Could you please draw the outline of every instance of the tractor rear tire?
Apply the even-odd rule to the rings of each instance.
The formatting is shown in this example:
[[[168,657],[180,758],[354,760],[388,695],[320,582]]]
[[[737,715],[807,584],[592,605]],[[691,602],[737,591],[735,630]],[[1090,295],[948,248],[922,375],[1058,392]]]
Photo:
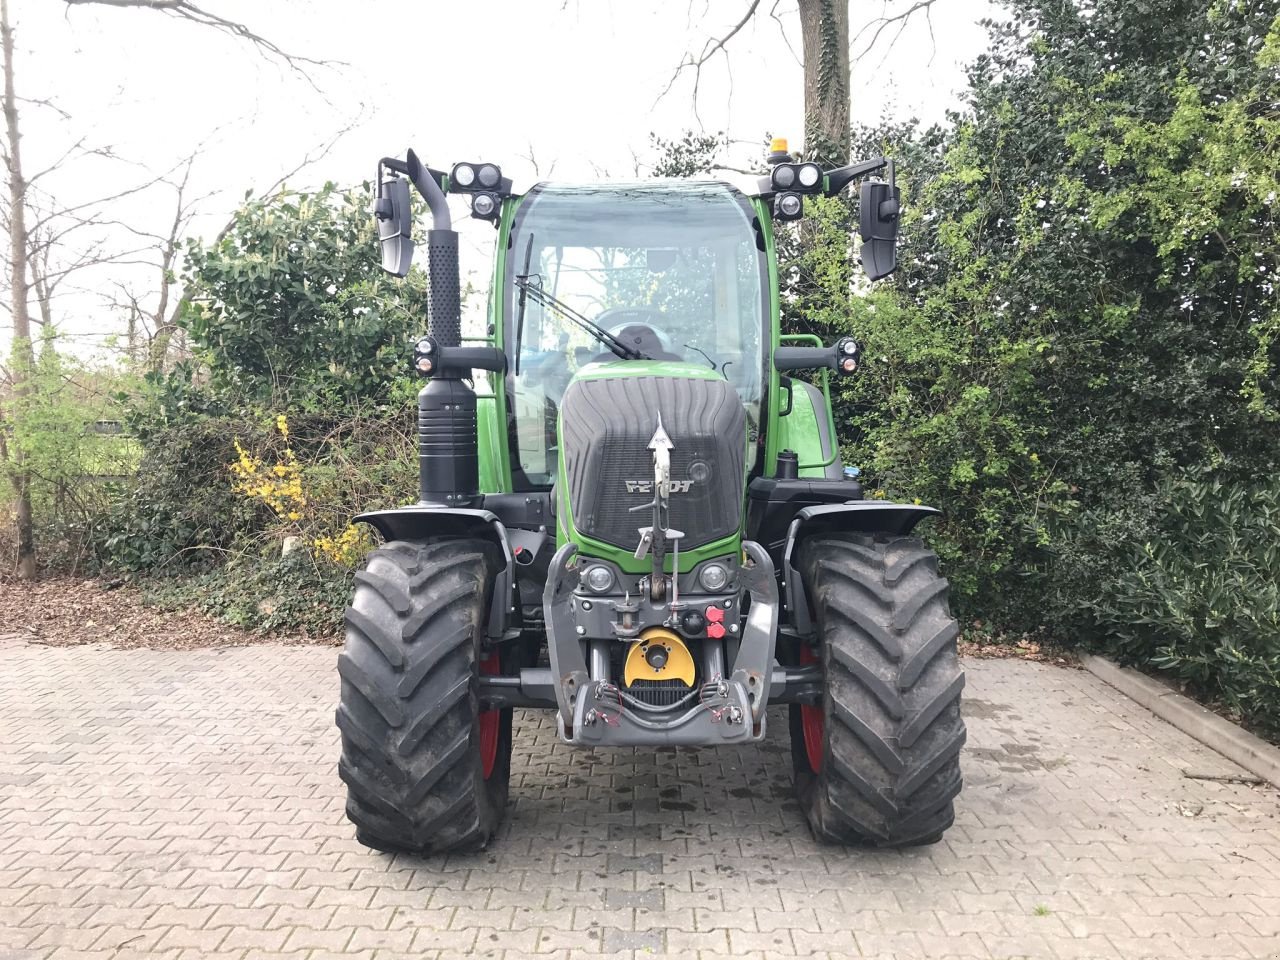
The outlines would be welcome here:
[[[339,773],[348,788],[346,810],[361,844],[388,852],[432,853],[483,848],[495,833],[505,810],[510,776],[512,710],[479,711],[478,673],[497,672],[497,654],[483,650],[484,629],[499,560],[496,546],[481,540],[456,539],[429,543],[389,542],[372,553],[365,569],[357,574],[353,602],[346,612],[346,643],[337,663],[342,684],[336,720],[343,739]]]
[[[791,706],[792,754],[798,795],[815,837],[823,842],[882,847],[907,847],[937,842],[954,820],[954,800],[962,786],[959,757],[966,736],[959,705],[964,679],[957,652],[958,625],[948,612],[947,581],[938,574],[936,555],[915,538],[880,535],[825,535],[801,544],[798,567],[812,606],[819,648],[801,647],[801,661],[822,663],[825,679],[822,705]]]

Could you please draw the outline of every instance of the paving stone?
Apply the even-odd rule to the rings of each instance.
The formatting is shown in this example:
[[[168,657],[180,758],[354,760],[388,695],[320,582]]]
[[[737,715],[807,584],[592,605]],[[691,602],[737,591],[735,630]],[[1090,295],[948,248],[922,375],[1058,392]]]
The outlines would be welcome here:
[[[791,792],[786,713],[774,711],[764,743],[727,749],[576,751],[558,744],[550,716],[517,712],[509,816],[493,846],[482,854],[422,859],[374,854],[355,843],[334,766],[339,741],[331,719],[336,690],[333,648],[284,646],[180,652],[35,647],[0,639],[0,956],[129,960],[299,960],[457,957],[466,953],[496,959],[663,955],[706,958],[811,956],[1113,958],[1276,957],[1280,948],[1280,802],[1272,789],[1184,778],[1182,769],[1232,771],[1231,765],[1084,673],[1015,661],[969,661],[965,708],[969,732],[956,825],[940,845],[909,852],[827,849],[813,843]]]

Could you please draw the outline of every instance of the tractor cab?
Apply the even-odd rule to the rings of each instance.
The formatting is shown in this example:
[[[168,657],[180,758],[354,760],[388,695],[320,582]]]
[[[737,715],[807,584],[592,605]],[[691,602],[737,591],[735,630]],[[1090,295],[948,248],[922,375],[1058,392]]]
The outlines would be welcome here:
[[[744,407],[754,450],[767,376],[764,360],[770,332],[768,264],[757,214],[748,199],[726,183],[660,181],[583,186],[542,184],[527,193],[512,216],[500,294],[507,366],[505,389],[509,412],[512,474],[516,489],[550,488],[559,470],[556,428],[560,403],[573,378],[592,365],[679,364],[710,372],[732,385]]]

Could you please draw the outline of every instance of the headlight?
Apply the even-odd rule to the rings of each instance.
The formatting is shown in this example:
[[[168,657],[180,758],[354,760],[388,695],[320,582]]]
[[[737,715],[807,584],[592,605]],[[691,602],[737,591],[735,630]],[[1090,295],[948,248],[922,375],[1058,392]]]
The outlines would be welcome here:
[[[797,177],[801,186],[807,188],[812,188],[818,185],[822,175],[821,168],[815,163],[806,163],[799,166]]]
[[[699,575],[699,582],[704,589],[710,592],[717,592],[723,589],[728,583],[729,575],[727,568],[719,563],[710,563],[701,568]]]
[[[480,167],[477,175],[480,185],[486,188],[492,188],[497,186],[501,177],[499,168],[492,164],[485,164]]]
[[[453,169],[451,179],[460,187],[467,188],[473,185],[476,179],[476,173],[475,168],[468,164],[457,164]]]
[[[614,580],[613,572],[609,567],[601,565],[593,565],[584,572],[582,579],[591,591],[597,593],[603,593],[607,591],[613,586]]]
[[[498,207],[498,201],[494,194],[488,193],[479,193],[475,195],[472,205],[472,211],[474,216],[481,219],[487,219],[493,217],[497,211]]]
[[[775,188],[784,189],[788,189],[794,184],[796,175],[794,166],[786,164],[776,166],[772,173],[772,180]]]
[[[780,219],[791,220],[797,219],[801,216],[803,207],[801,196],[795,193],[783,193],[778,196],[775,202],[775,209],[780,215]]]

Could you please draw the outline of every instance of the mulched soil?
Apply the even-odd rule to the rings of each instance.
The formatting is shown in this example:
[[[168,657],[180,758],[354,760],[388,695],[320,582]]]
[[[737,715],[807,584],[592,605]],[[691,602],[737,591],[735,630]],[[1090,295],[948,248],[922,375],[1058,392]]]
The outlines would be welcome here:
[[[1001,642],[989,642],[961,639],[958,645],[960,655],[964,657],[987,659],[1019,659],[1065,667],[1080,668],[1079,659],[1075,654],[1052,643],[1034,641],[1024,638],[1016,640],[1005,640]]]
[[[296,645],[316,644],[340,645],[341,637],[323,638],[249,631],[222,623],[196,611],[166,611],[145,602],[140,589],[119,581],[70,578],[54,578],[32,584],[0,580],[0,636],[17,635],[39,644],[63,646],[103,643],[119,648],[187,649],[269,643]],[[1015,642],[987,643],[962,639],[958,647],[962,656],[975,658],[1022,659],[1062,666],[1079,666],[1075,656],[1054,646],[1024,639]]]
[[[252,632],[226,625],[195,611],[166,611],[144,603],[140,589],[114,581],[56,578],[34,583],[0,581],[0,636],[17,635],[36,643],[55,647],[102,643],[118,648],[185,649],[238,646],[268,643],[296,645],[339,642],[332,639],[317,639],[303,636]]]

